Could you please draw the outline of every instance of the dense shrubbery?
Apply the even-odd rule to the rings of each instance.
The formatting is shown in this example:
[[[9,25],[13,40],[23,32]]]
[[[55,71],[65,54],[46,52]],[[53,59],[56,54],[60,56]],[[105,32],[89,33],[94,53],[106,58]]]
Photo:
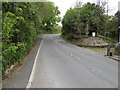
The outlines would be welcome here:
[[[60,13],[57,7],[51,2],[44,2],[36,3],[28,2],[30,3],[24,2],[15,2],[17,3],[11,2],[4,2],[3,4],[2,2],[3,9],[2,7],[3,16],[2,21],[3,19],[2,28],[3,28],[2,33],[2,55],[0,58],[2,58],[2,66],[3,76],[5,70],[10,67],[10,65],[17,63],[15,62],[20,62],[19,60],[26,54],[28,53],[33,45],[35,40],[36,40],[37,35],[41,34],[44,31],[52,30],[52,29],[56,23],[57,22],[61,21],[60,20],[59,16],[58,16]]]
[[[117,36],[118,30],[118,20],[117,15],[120,13],[115,14],[115,16],[109,16],[106,14],[105,13],[105,8],[97,4],[91,3],[87,3],[81,6],[79,6],[79,2],[74,8],[70,8],[66,13],[62,21],[63,28],[62,29],[62,35],[66,36],[69,39],[76,38],[73,36],[78,35],[82,35],[91,36],[92,34],[92,32],[96,32],[97,35],[101,35],[105,37],[106,37],[106,36],[115,40],[116,42],[118,37],[118,34]]]

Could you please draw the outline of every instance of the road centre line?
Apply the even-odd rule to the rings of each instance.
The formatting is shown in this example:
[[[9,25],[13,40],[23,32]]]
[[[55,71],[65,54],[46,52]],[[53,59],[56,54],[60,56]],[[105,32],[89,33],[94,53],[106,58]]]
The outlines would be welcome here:
[[[93,72],[97,71],[102,72],[102,70],[95,66],[87,64],[86,67],[87,66],[88,68],[88,65]],[[81,61],[80,60],[80,58],[76,56],[71,53],[70,55],[77,60],[79,60],[81,62],[85,64],[86,64],[85,62]]]

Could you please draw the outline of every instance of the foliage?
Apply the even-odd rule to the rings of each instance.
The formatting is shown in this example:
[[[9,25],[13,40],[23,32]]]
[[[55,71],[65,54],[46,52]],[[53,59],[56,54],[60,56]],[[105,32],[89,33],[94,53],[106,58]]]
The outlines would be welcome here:
[[[107,36],[111,38],[115,41],[118,41],[118,27],[119,27],[118,23],[119,25],[118,21],[120,18],[117,17],[120,16],[120,12],[118,12],[114,15],[116,16],[111,17],[113,18],[109,20],[109,23],[107,31],[108,30],[107,32]]]
[[[56,24],[56,23],[60,21],[59,17],[60,11],[59,13],[58,7],[57,7],[51,2],[38,2],[40,3],[32,2],[3,2],[2,4],[3,8],[2,13],[3,11],[3,16],[2,21],[3,19],[2,28],[3,28],[2,33],[2,55],[0,58],[2,58],[2,66],[3,76],[5,71],[5,70],[10,67],[10,65],[17,63],[15,62],[20,62],[20,59],[29,52],[33,45],[36,39],[37,35],[41,34],[44,31],[51,30]],[[46,22],[46,26],[44,25]],[[47,23],[48,22],[50,23]]]
[[[59,12],[57,5],[55,8],[54,3],[50,2],[46,3],[49,4],[45,7],[50,9],[49,10],[47,13],[47,15],[50,15],[46,17],[47,16],[44,16],[43,25],[44,25],[46,30],[49,31],[47,30],[52,30],[54,26],[55,24],[56,26],[56,21],[59,22],[60,22],[60,17],[58,15],[60,14],[60,10]]]
[[[118,30],[118,20],[119,12],[116,13],[113,17],[106,14],[105,13],[105,9],[104,5],[102,6],[98,5],[100,4],[89,3],[89,2],[83,5],[79,2],[78,2],[74,8],[70,8],[69,11],[68,9],[62,21],[63,28],[62,29],[62,35],[68,37],[69,40],[69,38],[73,39],[75,38],[74,36],[78,35],[82,35],[91,36],[92,34],[92,32],[96,32],[97,35],[101,35],[105,37],[108,37],[115,40],[116,43],[116,41],[118,37],[117,38],[118,34],[117,36]],[[111,40],[109,41],[114,41],[112,40]],[[105,4],[104,2],[103,4]]]
[[[104,17],[103,18],[104,9],[103,11],[102,7],[99,6],[94,4],[88,3],[82,6],[83,7],[78,8],[74,7],[76,8],[70,8],[66,13],[64,17],[62,22],[63,26],[63,34],[65,34],[65,32],[68,33],[77,34],[78,32],[81,36],[81,34],[85,34],[86,35],[91,34],[90,31],[92,31],[96,32],[101,31],[99,30],[103,28],[101,27],[103,22],[102,20]]]
[[[77,21],[76,23],[77,17],[77,13],[74,9],[70,8],[66,13],[66,14],[63,19],[62,24],[63,24],[62,33],[64,35],[68,35],[66,34],[71,33],[75,34],[76,32],[76,27]]]

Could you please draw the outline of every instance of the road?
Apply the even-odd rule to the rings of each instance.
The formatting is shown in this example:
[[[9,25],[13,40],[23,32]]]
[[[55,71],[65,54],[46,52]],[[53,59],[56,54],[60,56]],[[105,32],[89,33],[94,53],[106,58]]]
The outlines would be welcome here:
[[[34,68],[30,77],[27,87],[32,88],[117,88],[118,86],[118,62],[98,54],[93,51],[76,46],[68,43],[59,38],[59,34],[53,34],[49,35],[44,35],[42,40],[41,45],[39,49],[38,54],[36,57],[36,61],[33,66]]]

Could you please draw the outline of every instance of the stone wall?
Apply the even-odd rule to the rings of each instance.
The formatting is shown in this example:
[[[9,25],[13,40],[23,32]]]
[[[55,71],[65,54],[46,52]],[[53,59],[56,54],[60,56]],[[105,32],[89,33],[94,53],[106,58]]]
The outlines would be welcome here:
[[[118,56],[120,56],[120,43],[118,43],[115,48],[115,54]]]
[[[98,37],[86,37],[88,38],[80,39],[77,43],[77,45],[82,46],[96,47],[108,46],[108,42],[107,44],[102,38]]]

